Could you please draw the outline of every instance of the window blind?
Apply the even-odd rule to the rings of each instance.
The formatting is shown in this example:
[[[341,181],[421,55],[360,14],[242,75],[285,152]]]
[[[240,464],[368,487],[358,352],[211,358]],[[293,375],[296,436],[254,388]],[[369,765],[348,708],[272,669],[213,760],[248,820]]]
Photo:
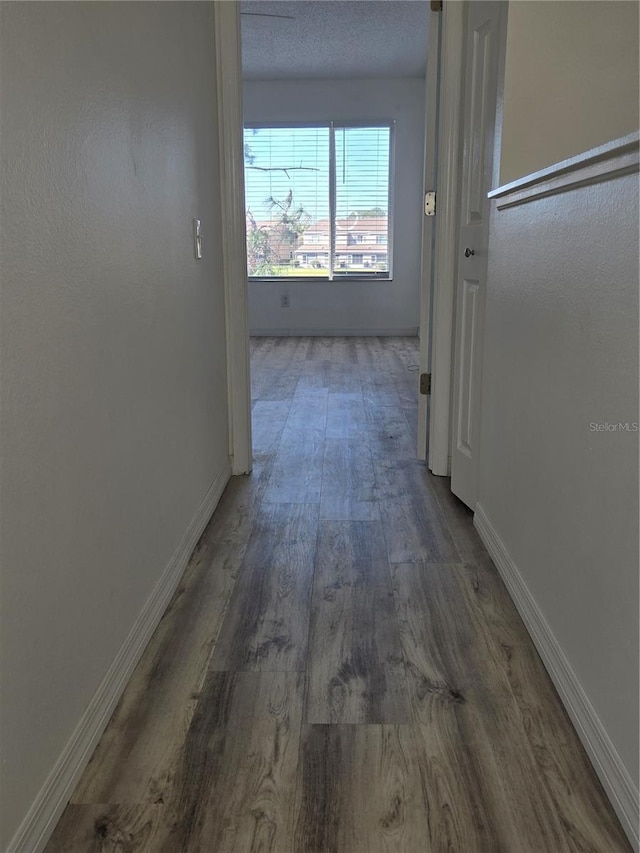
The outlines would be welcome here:
[[[329,203],[329,143],[330,127],[255,128],[244,130],[245,155],[248,271],[253,276],[315,275],[327,277],[329,269],[330,241]],[[308,238],[311,245],[305,249]]]
[[[391,126],[328,125],[324,126],[248,127],[244,133],[248,272],[253,277],[385,277],[390,276],[390,174]]]
[[[335,127],[335,215],[333,223],[334,271],[337,275],[365,273],[389,273],[389,227],[390,127]]]

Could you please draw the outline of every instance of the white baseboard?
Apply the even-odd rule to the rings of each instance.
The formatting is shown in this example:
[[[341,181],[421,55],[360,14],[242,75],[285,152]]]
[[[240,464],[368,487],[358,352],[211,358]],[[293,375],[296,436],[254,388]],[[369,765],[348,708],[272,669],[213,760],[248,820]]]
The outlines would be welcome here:
[[[65,747],[8,847],[6,853],[40,853],[46,844],[95,748],[133,671],[168,605],[185,569],[191,555],[222,494],[231,474],[228,463],[216,476],[171,559],[136,620],[125,641]]]
[[[497,568],[534,642],[608,796],[634,849],[639,850],[639,793],[624,764],[538,604],[535,600],[498,534],[487,517],[479,503],[475,509],[474,524]]]
[[[370,328],[362,329],[348,328],[344,329],[328,328],[307,328],[285,329],[278,328],[270,329],[259,328],[250,330],[250,337],[305,337],[312,336],[333,337],[370,336],[393,337],[418,337],[418,327],[403,327],[401,328]]]

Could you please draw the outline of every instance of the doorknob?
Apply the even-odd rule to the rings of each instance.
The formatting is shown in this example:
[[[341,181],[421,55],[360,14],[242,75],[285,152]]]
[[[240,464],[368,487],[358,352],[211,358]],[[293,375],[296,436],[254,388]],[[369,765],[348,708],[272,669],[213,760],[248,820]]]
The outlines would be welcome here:
[[[464,254],[466,258],[468,258],[475,255],[475,251],[474,249],[466,248]]]

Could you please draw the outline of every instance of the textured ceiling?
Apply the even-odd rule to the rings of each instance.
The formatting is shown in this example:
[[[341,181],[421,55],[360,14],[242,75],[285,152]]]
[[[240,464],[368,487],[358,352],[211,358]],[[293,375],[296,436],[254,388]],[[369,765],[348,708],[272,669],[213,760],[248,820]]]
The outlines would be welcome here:
[[[242,20],[243,71],[245,79],[401,77],[424,77],[425,70],[429,5],[427,0],[246,0],[241,5]],[[281,17],[261,17],[255,13],[285,16]]]

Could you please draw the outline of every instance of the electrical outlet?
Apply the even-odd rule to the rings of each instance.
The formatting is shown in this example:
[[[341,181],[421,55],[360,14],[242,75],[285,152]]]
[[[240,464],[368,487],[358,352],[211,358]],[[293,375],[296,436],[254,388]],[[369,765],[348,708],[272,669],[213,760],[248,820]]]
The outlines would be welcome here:
[[[284,308],[288,308],[290,303],[289,302],[289,295],[287,294],[282,294],[281,297],[281,307]]]

